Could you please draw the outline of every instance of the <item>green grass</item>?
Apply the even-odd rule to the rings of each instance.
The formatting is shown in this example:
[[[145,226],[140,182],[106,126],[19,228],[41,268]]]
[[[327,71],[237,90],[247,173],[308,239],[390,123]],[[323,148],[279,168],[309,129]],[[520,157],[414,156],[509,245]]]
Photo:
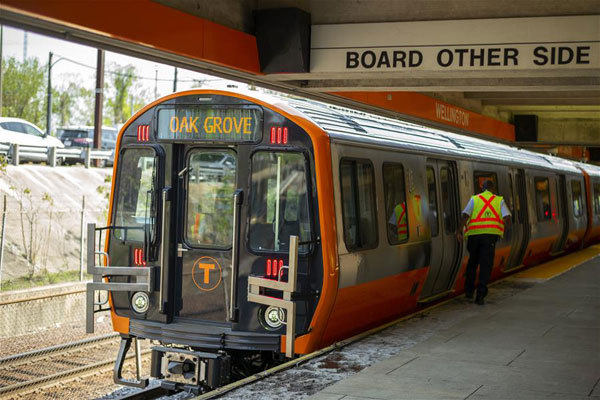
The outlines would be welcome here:
[[[33,278],[22,277],[11,280],[2,281],[0,291],[8,291],[24,289],[66,282],[78,282],[80,277],[80,271],[68,271],[51,273],[44,271],[32,277]],[[84,280],[92,279],[90,275],[84,273]]]

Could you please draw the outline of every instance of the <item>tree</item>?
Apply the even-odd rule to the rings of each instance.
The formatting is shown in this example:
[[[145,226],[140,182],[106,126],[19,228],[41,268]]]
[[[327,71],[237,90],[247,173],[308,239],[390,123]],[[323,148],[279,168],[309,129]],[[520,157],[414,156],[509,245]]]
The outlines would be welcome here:
[[[123,124],[128,118],[130,114],[129,103],[129,94],[130,90],[137,79],[135,66],[131,65],[121,66],[113,64],[111,67],[111,71],[109,81],[111,92],[111,96],[107,98],[107,108],[111,115],[113,120],[113,125]]]
[[[43,129],[46,127],[44,104],[45,100],[46,83],[45,74],[46,70],[45,66],[40,65],[38,60],[34,58],[27,59],[22,62],[18,61],[15,57],[2,58],[2,85],[3,89],[2,98],[2,115],[5,116],[21,118],[31,122]]]
[[[94,99],[92,91],[81,86],[75,82],[69,82],[64,89],[53,90],[53,114],[58,117],[58,126],[62,127],[73,124],[88,124],[88,121],[93,120],[93,110],[90,106],[81,108],[81,104],[90,104]]]

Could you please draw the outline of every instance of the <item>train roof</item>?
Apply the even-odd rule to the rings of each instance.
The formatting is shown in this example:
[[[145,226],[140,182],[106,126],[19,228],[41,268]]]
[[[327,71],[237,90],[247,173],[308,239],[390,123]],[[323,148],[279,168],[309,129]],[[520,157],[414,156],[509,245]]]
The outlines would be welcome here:
[[[600,166],[597,166],[589,164],[578,162],[577,161],[576,165],[583,169],[588,175],[600,178]]]
[[[263,101],[283,110],[290,108],[306,117],[326,132],[331,138],[335,140],[387,147],[393,147],[423,153],[436,153],[441,156],[477,159],[482,161],[528,167],[537,167],[562,172],[581,174],[580,167],[591,175],[600,176],[600,167],[568,160],[523,149],[513,146],[455,133],[396,119],[376,115],[307,99],[286,96],[274,93],[264,93],[253,90],[234,88],[222,90],[216,89],[221,94],[240,94]]]
[[[508,145],[445,131],[408,122],[369,114],[362,112],[302,99],[287,99],[286,103],[309,118],[326,132],[334,139],[353,142],[400,148],[421,152],[436,153],[461,158],[467,157],[492,162],[499,162],[522,166],[533,166],[565,172],[581,173],[574,162],[557,157],[548,156]]]

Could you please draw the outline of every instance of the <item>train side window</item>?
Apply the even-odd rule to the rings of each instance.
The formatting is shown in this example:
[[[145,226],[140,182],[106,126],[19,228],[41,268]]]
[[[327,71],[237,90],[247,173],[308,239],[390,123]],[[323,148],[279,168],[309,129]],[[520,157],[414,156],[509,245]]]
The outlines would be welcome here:
[[[494,188],[491,192],[495,194],[499,193],[497,174],[495,172],[479,171],[474,171],[474,195],[481,193],[483,182],[487,180],[491,180],[494,184]]]
[[[577,180],[572,180],[571,183],[572,194],[572,198],[573,212],[575,217],[583,216],[583,204],[582,193],[581,182]]]
[[[302,153],[288,152],[273,152],[259,151],[252,156],[252,192],[251,197],[249,242],[250,248],[256,251],[283,252],[289,251],[289,239],[291,235],[299,236],[299,242],[308,242],[312,238],[309,208],[307,165],[306,157]],[[310,251],[309,244],[299,246],[299,253],[306,253]]]
[[[408,240],[408,213],[406,201],[404,174],[403,165],[394,163],[383,163],[383,177],[386,217],[388,219],[387,228],[387,234],[389,243],[393,245],[404,242]]]
[[[600,216],[600,183],[596,183],[593,185],[594,199],[594,204],[595,214]]]
[[[435,173],[433,167],[427,167],[426,170],[428,193],[428,211],[430,228],[432,237],[438,236],[439,232],[439,223],[437,207],[437,194]]]
[[[548,178],[534,178],[535,187],[536,203],[536,207],[538,219],[540,221],[550,220],[551,218],[550,191],[549,193],[549,182]]]
[[[375,186],[373,166],[369,160],[347,159],[342,159],[340,163],[340,171],[342,202],[342,208],[345,244],[348,250],[353,250],[366,249],[376,247],[378,241],[375,200]]]

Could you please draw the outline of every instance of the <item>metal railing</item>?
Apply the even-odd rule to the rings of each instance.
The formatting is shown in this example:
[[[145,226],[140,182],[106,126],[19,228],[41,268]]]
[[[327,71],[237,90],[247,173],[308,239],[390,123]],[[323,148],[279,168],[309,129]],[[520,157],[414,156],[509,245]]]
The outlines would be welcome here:
[[[289,265],[282,268],[288,270],[288,277],[287,282],[281,281],[281,270],[278,274],[278,280],[273,280],[257,276],[248,276],[248,301],[268,306],[278,307],[285,310],[285,321],[281,321],[286,325],[286,341],[285,346],[286,356],[290,358],[294,357],[295,332],[296,322],[296,303],[292,298],[293,293],[296,292],[297,286],[298,258],[298,251],[299,237],[294,235],[290,236],[289,256]],[[275,297],[261,293],[266,288],[281,292],[282,298]]]
[[[87,148],[65,148],[34,146],[28,146],[17,144],[0,143],[0,155],[4,155],[9,160],[12,165],[19,165],[22,160],[42,161],[46,161],[48,165],[54,167],[68,160],[82,160],[87,169],[92,165],[91,160],[107,160],[111,159],[114,150],[106,150]]]

